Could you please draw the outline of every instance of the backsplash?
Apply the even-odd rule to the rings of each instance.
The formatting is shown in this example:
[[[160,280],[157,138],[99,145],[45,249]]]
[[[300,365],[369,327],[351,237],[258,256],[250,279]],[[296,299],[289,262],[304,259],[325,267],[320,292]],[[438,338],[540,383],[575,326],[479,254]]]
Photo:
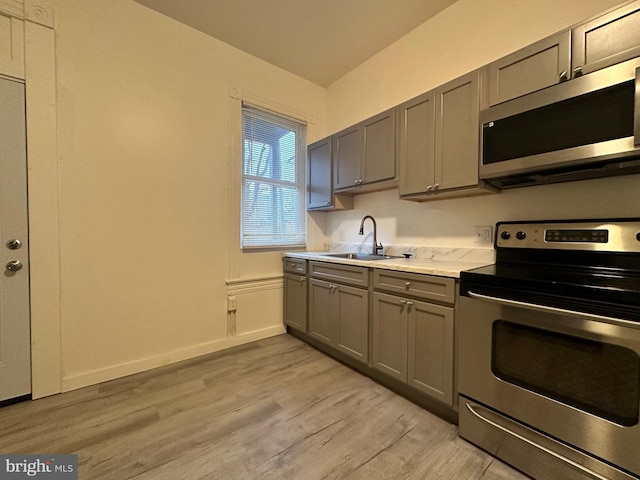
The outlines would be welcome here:
[[[484,264],[489,264],[495,262],[495,251],[491,248],[466,248],[444,247],[411,246],[401,245],[384,246],[383,253],[390,255],[401,255],[405,253],[411,253],[413,258],[437,261],[445,261],[449,262],[454,261]],[[371,253],[372,248],[371,244],[361,244],[325,242],[324,246],[326,251],[333,252],[346,252]]]

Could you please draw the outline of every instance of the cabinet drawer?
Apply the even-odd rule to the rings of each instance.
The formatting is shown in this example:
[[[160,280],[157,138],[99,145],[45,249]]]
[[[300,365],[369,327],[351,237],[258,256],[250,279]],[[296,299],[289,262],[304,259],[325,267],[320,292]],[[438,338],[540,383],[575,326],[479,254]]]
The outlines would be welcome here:
[[[441,302],[450,304],[454,304],[455,300],[455,280],[451,278],[442,277],[420,274],[407,273],[378,269],[374,269],[374,288],[378,290],[384,290],[403,295],[409,295],[418,298]]]
[[[343,265],[321,262],[311,261],[309,264],[309,272],[312,277],[323,279],[328,281],[364,287],[368,287],[369,281],[368,268],[347,265]]]
[[[307,274],[307,261],[302,259],[295,258],[289,257],[283,257],[283,267],[285,272],[295,273],[302,274]]]

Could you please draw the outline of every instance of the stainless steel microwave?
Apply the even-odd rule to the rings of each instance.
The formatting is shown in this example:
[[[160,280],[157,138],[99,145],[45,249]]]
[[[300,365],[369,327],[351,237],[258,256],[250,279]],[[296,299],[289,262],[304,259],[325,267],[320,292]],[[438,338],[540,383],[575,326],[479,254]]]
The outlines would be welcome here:
[[[636,58],[494,106],[480,113],[481,143],[479,177],[501,188],[509,188],[640,172],[640,58]]]

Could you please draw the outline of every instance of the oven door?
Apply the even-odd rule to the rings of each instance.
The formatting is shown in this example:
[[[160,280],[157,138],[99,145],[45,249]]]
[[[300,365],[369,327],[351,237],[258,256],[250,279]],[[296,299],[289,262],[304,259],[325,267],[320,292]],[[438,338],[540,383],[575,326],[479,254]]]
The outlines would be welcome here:
[[[603,317],[468,292],[469,297],[460,297],[459,328],[459,391],[462,396],[460,433],[463,437],[463,409],[469,404],[471,413],[478,415],[472,406],[475,401],[491,415],[495,412],[521,423],[528,430],[542,433],[578,451],[586,452],[608,464],[612,464],[640,477],[640,428],[638,424],[640,408],[640,325],[634,322]],[[465,405],[465,398],[472,401]]]

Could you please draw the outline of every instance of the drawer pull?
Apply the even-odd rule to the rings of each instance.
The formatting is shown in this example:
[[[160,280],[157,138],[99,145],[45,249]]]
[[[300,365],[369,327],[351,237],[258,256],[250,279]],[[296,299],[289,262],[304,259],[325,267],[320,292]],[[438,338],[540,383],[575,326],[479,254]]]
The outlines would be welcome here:
[[[409,281],[405,282],[404,287],[405,289],[409,289],[411,285],[411,282],[407,282]]]

